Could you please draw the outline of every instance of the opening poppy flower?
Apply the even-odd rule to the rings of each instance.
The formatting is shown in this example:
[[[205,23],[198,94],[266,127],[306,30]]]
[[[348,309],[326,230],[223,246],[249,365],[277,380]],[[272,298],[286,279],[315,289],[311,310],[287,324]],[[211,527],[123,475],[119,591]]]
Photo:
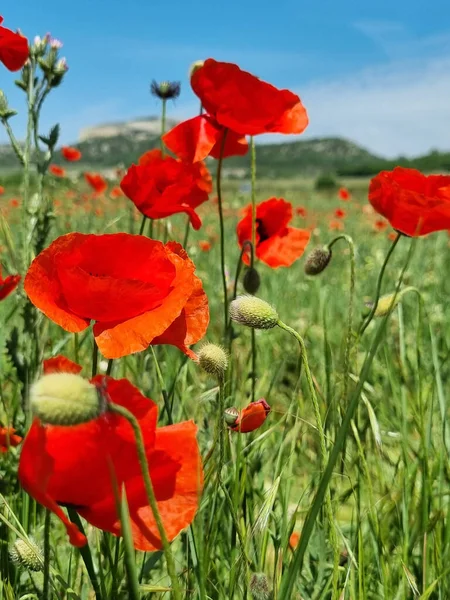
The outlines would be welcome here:
[[[18,71],[23,67],[29,56],[28,40],[25,37],[6,28],[1,25],[4,19],[0,16],[0,62],[2,62],[9,71]]]
[[[406,235],[415,237],[450,228],[450,176],[436,175],[427,176],[414,169],[397,167],[392,171],[382,171],[372,179],[369,188],[369,201],[375,210],[389,221],[393,228]]]
[[[343,187],[341,187],[338,192],[338,195],[341,200],[346,201],[350,200],[351,196],[351,195],[348,189]]]
[[[167,148],[182,160],[188,162],[195,162],[203,160],[208,156],[219,159],[222,151],[223,158],[245,155],[248,151],[248,143],[245,137],[231,130],[226,131],[224,127],[217,123],[214,118],[209,115],[204,114],[180,123],[165,134],[162,138]]]
[[[150,218],[155,219],[164,218],[179,213],[186,213],[189,218],[194,229],[200,229],[202,220],[194,210],[200,205],[207,200],[212,189],[212,178],[204,165],[199,166],[186,163],[169,156],[163,156],[161,150],[153,150],[144,154],[140,159],[138,165],[132,165],[121,182],[120,187],[126,195],[135,205],[141,213]]]
[[[49,172],[55,176],[58,177],[64,177],[66,176],[66,172],[64,168],[54,164],[49,165]]]
[[[236,64],[207,59],[192,75],[191,82],[193,90],[199,98],[207,114],[198,116],[181,123],[163,136],[163,141],[169,149],[182,159],[193,162],[204,159],[208,155],[216,158],[220,157],[226,130],[226,137],[222,153],[223,157],[246,154],[248,146],[244,136],[271,133],[297,134],[303,132],[308,124],[307,113],[298,96],[288,90],[280,90],[249,73],[240,69]]]
[[[239,412],[237,419],[234,424],[229,426],[230,429],[241,433],[249,433],[259,428],[265,421],[271,409],[265,399],[261,399],[251,403]]]
[[[86,172],[84,175],[85,180],[88,184],[94,191],[96,195],[100,195],[104,193],[108,188],[108,184],[104,178],[100,174],[96,173],[92,173]]]
[[[4,280],[2,276],[1,265],[0,266],[0,301],[6,298],[10,294],[12,293],[19,283],[21,279],[21,275],[9,275]]]
[[[63,146],[61,150],[61,152],[66,161],[73,162],[78,161],[81,159],[82,155],[81,151],[75,148],[71,147]]]
[[[272,198],[257,205],[256,216],[256,256],[270,267],[290,266],[293,262],[302,256],[310,238],[310,231],[287,226],[293,217],[293,209],[291,204],[283,199]],[[244,210],[244,216],[237,226],[238,243],[241,248],[246,240],[251,240],[252,234],[252,208],[249,204]],[[249,253],[245,252],[243,256],[244,264],[250,264]]]
[[[6,453],[10,447],[16,447],[21,443],[22,439],[21,437],[15,434],[15,429],[11,427],[0,427],[0,453]]]
[[[303,132],[308,124],[308,117],[305,109],[297,95],[288,90],[281,90],[247,72],[240,69],[235,63],[220,62],[210,58],[205,61],[202,67],[196,70],[191,77],[191,85],[194,92],[200,99],[206,112],[213,116],[217,123],[241,135],[256,135],[266,133],[298,134]]]
[[[127,419],[106,409],[100,416],[86,423],[72,426],[44,425],[36,417],[24,440],[20,460],[18,476],[22,487],[41,504],[55,513],[64,523],[72,545],[83,546],[87,540],[66,516],[61,507],[71,506],[92,525],[117,536],[121,536],[121,523],[117,513],[114,486],[118,489],[125,487],[129,508],[132,533],[135,548],[146,551],[161,550],[161,542],[151,508],[148,504],[133,431]],[[143,436],[150,474],[164,528],[170,541],[192,522],[196,512],[203,484],[203,472],[196,435],[197,428],[192,421],[157,428],[158,409],[155,403],[144,396],[126,379],[116,380],[109,377],[97,376],[90,381],[98,386],[106,399],[129,410],[139,422]]]
[[[145,237],[122,233],[102,235],[87,235],[79,233],[69,233],[58,238],[35,258],[26,275],[24,287],[32,303],[48,317],[67,331],[78,332],[87,328],[91,321],[95,321],[93,332],[100,351],[107,358],[116,358],[144,350],[151,344],[168,344],[176,346],[193,359],[197,355],[188,347],[201,339],[205,333],[209,322],[208,302],[200,279],[194,275],[195,266],[181,246],[173,241],[166,244]]]

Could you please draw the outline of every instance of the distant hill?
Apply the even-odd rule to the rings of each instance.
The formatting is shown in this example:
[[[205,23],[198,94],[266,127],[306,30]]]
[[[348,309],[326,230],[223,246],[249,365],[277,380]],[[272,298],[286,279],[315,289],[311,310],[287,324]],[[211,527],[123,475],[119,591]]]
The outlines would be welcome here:
[[[257,149],[257,162],[258,174],[266,178],[287,178],[305,175],[314,176],[325,173],[341,176],[370,176],[384,169],[390,169],[397,165],[412,167],[428,172],[439,172],[450,171],[450,152],[433,151],[426,155],[411,159],[402,157],[392,160],[375,155],[357,144],[342,138],[331,138],[301,139],[279,143],[264,144],[262,135],[258,140]],[[159,145],[160,123],[158,117],[144,117],[124,122],[109,123],[83,129],[78,142],[74,143],[82,152],[82,160],[70,166],[75,169],[105,169],[120,166],[127,166],[136,161],[142,153]],[[242,157],[232,157],[226,160],[223,173],[230,178],[248,178],[250,170],[250,155]],[[17,167],[17,159],[9,146],[0,146],[0,169]],[[177,122],[168,118],[167,128],[173,127]],[[60,156],[55,156],[55,163],[64,163]]]

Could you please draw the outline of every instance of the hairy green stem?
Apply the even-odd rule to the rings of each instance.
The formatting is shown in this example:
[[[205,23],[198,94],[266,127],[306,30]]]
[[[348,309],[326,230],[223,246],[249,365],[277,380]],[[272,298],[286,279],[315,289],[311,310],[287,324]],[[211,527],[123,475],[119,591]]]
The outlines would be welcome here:
[[[381,293],[381,289],[382,283],[383,278],[386,267],[395,248],[402,235],[401,233],[397,233],[397,235],[392,244],[386,256],[379,274],[378,276],[376,289],[375,298],[372,308],[369,314],[361,324],[360,329],[358,333],[358,337],[361,337],[374,317],[378,304]]]
[[[224,300],[224,337],[227,337],[228,315],[228,302],[227,283],[225,261],[225,242],[224,223],[222,197],[221,180],[223,161],[223,157],[225,146],[228,129],[225,129],[223,134],[217,167],[216,180],[216,186],[218,201],[219,222],[220,228],[220,239],[221,261],[221,269]]]
[[[149,504],[152,510],[166,560],[167,570],[171,581],[173,597],[176,600],[182,600],[182,593],[176,570],[175,562],[170,545],[159,510],[149,471],[149,467],[145,449],[143,435],[138,421],[132,413],[122,406],[112,403],[108,403],[108,409],[126,419],[130,424],[134,433],[137,453],[143,477],[144,484]]]

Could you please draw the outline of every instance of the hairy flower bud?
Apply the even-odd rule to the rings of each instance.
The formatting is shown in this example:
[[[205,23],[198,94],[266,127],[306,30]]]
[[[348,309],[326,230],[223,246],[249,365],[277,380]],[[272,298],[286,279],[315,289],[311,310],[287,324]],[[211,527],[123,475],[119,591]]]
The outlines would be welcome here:
[[[258,290],[260,286],[261,280],[258,271],[253,267],[251,267],[246,270],[243,280],[243,285],[246,292],[250,294],[255,294]]]
[[[228,365],[228,356],[224,349],[220,346],[210,343],[205,343],[198,352],[198,361],[201,368],[206,372],[218,378],[223,378]]]
[[[66,373],[51,373],[44,376],[33,385],[30,392],[30,401],[32,412],[45,424],[70,426],[84,423],[96,418],[106,409],[106,402],[100,390],[95,385],[78,375]]]
[[[11,559],[16,565],[20,565],[31,571],[39,572],[43,570],[44,557],[38,545],[30,537],[27,542],[18,538],[10,548],[9,553]]]
[[[320,274],[328,265],[332,257],[332,252],[328,246],[314,248],[307,257],[305,262],[304,269],[305,273],[312,276]]]
[[[189,69],[189,77],[191,78],[197,70],[201,68],[204,64],[204,61],[202,60],[198,60],[191,64],[190,68]]]
[[[405,294],[413,289],[412,287],[407,287],[401,290],[396,294],[395,292],[381,296],[378,301],[376,309],[374,315],[376,317],[384,317],[399,304]],[[370,310],[373,308],[373,302],[367,302],[366,305]]]
[[[233,407],[229,407],[231,408],[227,408],[224,412],[224,419],[225,421],[228,426],[233,426],[236,422],[239,416],[239,412],[237,408]]]
[[[277,325],[279,319],[278,314],[274,307],[268,303],[256,297],[243,295],[238,297],[230,303],[230,318],[234,321],[246,326],[257,329],[271,329]]]
[[[254,600],[269,600],[271,596],[271,593],[267,576],[263,573],[254,573],[251,578],[249,587],[251,593]]]

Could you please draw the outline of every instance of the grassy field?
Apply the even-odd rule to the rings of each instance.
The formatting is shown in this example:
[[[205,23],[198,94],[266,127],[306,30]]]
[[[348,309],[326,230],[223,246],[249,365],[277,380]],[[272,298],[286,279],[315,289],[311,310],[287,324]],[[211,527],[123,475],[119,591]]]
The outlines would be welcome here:
[[[403,289],[410,287],[390,316],[375,318],[361,336],[357,333],[376,290],[378,275],[391,245],[393,231],[367,207],[367,181],[346,181],[352,199],[343,203],[334,192],[318,194],[310,181],[259,181],[257,200],[281,197],[306,210],[294,216],[292,226],[310,228],[313,234],[305,255],[289,268],[272,269],[257,262],[262,284],[256,295],[275,306],[282,320],[304,338],[325,439],[324,457],[310,389],[296,339],[280,328],[256,332],[256,398],[265,398],[272,410],[262,427],[247,435],[225,430],[223,486],[218,486],[217,424],[222,425],[217,382],[172,346],[155,347],[163,378],[159,377],[150,350],[114,361],[112,376],[129,380],[160,407],[159,426],[169,423],[162,396],[167,393],[174,423],[193,418],[199,429],[198,437],[205,470],[205,485],[195,522],[171,543],[184,598],[200,599],[315,600],[331,598],[367,600],[450,599],[449,441],[447,395],[450,350],[447,318],[449,237],[445,231],[412,241],[402,236],[391,257],[382,284],[382,293],[394,292],[401,276]],[[22,490],[16,478],[21,445],[0,455],[0,600],[51,598],[94,599],[94,587],[98,584],[97,598],[133,599],[127,542],[84,523],[90,552],[72,547],[59,520],[52,516],[50,529],[46,528],[46,511]],[[84,196],[88,188],[55,178],[46,180],[45,195],[54,213],[47,243],[68,231],[91,233],[138,232],[142,216],[126,198]],[[34,343],[24,325],[25,295],[21,289],[0,303],[1,385],[0,425],[12,425],[23,438],[31,421],[19,377],[20,352]],[[217,205],[213,198],[199,209],[204,224],[197,233],[191,229],[186,247],[209,299],[211,318],[205,341],[223,344],[223,309]],[[234,337],[225,384],[225,407],[244,408],[252,399],[252,330],[234,323]],[[80,334],[77,348],[73,336],[41,315],[37,317],[40,349],[45,359],[60,354],[79,361],[87,377],[92,367],[93,338],[90,332]],[[23,222],[20,188],[7,187],[0,201],[2,220],[1,260],[4,272],[24,274],[18,252]],[[251,201],[247,188],[231,181],[223,187],[228,293],[243,293],[242,276],[235,282],[239,253],[235,231],[241,209]],[[359,403],[330,480],[329,506],[324,499],[299,569],[302,528],[316,496],[326,460],[339,436],[344,414],[356,393]],[[162,552],[131,552],[141,598],[169,598],[171,585]],[[307,252],[344,233],[354,242],[356,275],[350,336],[348,331],[351,253],[347,239],[342,238],[333,246],[333,258],[323,274],[308,278],[303,269]],[[184,214],[153,223],[153,238],[183,241],[186,223]],[[34,539],[44,556],[35,573],[23,558],[12,562],[10,552],[16,541]],[[370,370],[361,374],[367,355],[371,361]],[[100,357],[99,372],[105,371],[108,363]],[[335,209],[342,209],[346,214],[337,219]],[[346,339],[351,341],[346,358]],[[365,378],[359,394],[360,376]]]

